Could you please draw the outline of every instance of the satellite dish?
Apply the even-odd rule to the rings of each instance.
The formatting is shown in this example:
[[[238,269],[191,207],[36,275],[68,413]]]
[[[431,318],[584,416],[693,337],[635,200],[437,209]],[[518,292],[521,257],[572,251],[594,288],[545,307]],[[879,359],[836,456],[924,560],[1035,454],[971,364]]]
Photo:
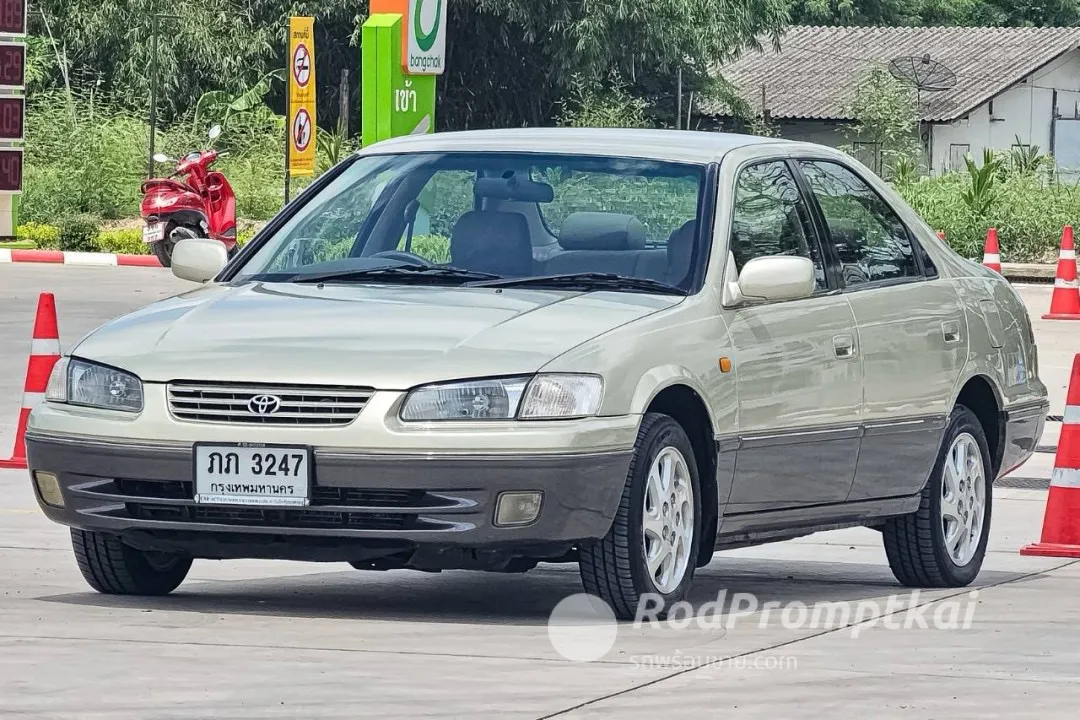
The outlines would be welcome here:
[[[954,72],[942,63],[932,60],[927,52],[921,56],[907,56],[895,58],[889,62],[888,69],[894,77],[911,83],[920,92],[944,91],[953,88],[956,84],[956,76]]]

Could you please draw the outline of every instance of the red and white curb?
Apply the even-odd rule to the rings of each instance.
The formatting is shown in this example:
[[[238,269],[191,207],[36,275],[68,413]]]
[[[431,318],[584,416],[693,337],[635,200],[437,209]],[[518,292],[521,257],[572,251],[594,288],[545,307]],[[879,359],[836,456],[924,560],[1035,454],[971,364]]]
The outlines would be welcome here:
[[[155,255],[144,255],[62,251],[5,249],[0,248],[0,263],[34,263],[97,266],[119,266],[162,267]]]

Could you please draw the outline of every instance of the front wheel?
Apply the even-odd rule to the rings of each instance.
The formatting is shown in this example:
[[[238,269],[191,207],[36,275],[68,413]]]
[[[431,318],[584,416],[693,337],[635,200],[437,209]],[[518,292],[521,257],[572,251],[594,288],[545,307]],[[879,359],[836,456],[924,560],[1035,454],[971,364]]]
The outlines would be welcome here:
[[[674,603],[684,600],[692,581],[700,542],[701,510],[700,481],[692,446],[682,426],[669,416],[651,413],[643,417],[619,507],[611,527],[603,538],[584,542],[579,548],[579,569],[585,591],[607,602],[620,620],[634,619],[641,601],[648,601],[648,608],[656,608],[657,616],[664,617]]]
[[[109,594],[156,596],[165,595],[176,589],[186,577],[192,564],[192,558],[161,552],[143,552],[126,544],[117,536],[112,534],[71,529],[72,545],[80,571],[87,583],[97,592]]]
[[[993,473],[988,444],[982,426],[973,412],[964,406],[957,406],[950,415],[942,445],[937,460],[922,494],[919,509],[914,513],[888,520],[883,531],[884,544],[890,567],[898,581],[907,587],[948,588],[963,587],[974,581],[982,566],[988,541],[991,517]]]

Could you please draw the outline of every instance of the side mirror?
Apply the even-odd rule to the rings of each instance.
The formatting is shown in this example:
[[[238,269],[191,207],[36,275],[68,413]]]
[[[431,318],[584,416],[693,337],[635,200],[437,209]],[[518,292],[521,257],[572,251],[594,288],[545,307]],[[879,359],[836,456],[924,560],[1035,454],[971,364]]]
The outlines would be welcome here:
[[[215,140],[222,134],[222,129],[219,125],[215,124],[209,129],[208,136],[211,141]]]
[[[764,256],[749,260],[739,273],[738,286],[741,293],[745,298],[758,299],[772,302],[801,299],[812,295],[815,289],[814,265],[809,258],[794,256]]]
[[[171,159],[163,153],[155,153],[153,156],[153,160],[158,163],[165,163],[170,162]]]
[[[173,249],[171,267],[173,273],[177,278],[199,283],[207,282],[216,276],[227,263],[228,258],[225,246],[219,241],[206,238],[189,238],[178,241]]]

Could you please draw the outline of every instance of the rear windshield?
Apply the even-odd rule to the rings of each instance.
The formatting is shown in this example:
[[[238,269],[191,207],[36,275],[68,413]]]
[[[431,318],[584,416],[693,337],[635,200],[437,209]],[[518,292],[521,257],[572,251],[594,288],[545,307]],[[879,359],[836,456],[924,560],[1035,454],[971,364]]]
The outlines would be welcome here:
[[[482,272],[509,279],[586,272],[606,273],[656,280],[689,290],[695,263],[704,261],[705,253],[696,249],[705,178],[705,166],[619,157],[468,152],[379,155],[356,158],[257,250],[240,271],[238,279],[301,279],[304,275],[418,263]]]

